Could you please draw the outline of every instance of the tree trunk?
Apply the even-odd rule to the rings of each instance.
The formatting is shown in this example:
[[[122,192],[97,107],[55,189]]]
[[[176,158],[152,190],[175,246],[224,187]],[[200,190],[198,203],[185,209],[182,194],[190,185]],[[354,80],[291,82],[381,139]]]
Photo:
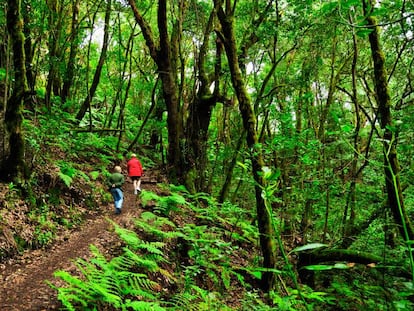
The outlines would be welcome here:
[[[115,113],[116,109],[118,103],[121,103],[120,114],[121,117],[123,111],[123,107],[125,106],[122,102],[126,103],[128,96],[128,91],[130,87],[131,83],[131,75],[126,74],[132,72],[132,58],[131,60],[133,47],[134,40],[133,42],[135,27],[133,28],[127,42],[126,47],[125,56],[125,60],[129,60],[123,62],[122,70],[121,68],[120,72],[119,81],[119,85],[117,88],[116,94],[114,97],[114,101],[110,110],[106,118],[105,123],[106,127],[111,128]],[[126,87],[124,99],[122,97],[122,93],[124,90],[124,83],[127,79],[127,87]],[[118,40],[121,41],[121,36],[119,36]],[[118,119],[118,125],[119,123],[119,117]]]
[[[221,189],[219,193],[218,199],[217,199],[219,203],[222,203],[227,199],[230,188],[231,182],[233,178],[233,173],[234,169],[236,166],[239,152],[245,139],[245,132],[243,132],[240,136],[238,140],[237,144],[234,150],[233,158],[231,159],[230,163],[226,169],[225,180]]]
[[[61,56],[61,52],[59,47],[59,43],[61,36],[62,30],[64,3],[58,3],[59,0],[46,1],[50,11],[49,14],[49,47],[48,45],[49,53],[48,57],[49,63],[49,71],[47,81],[45,97],[45,105],[50,111],[51,107],[52,93],[55,95],[60,96],[60,87],[59,64],[59,60]]]
[[[343,235],[344,239],[350,238],[350,233],[354,231],[356,216],[356,206],[357,196],[356,192],[357,188],[357,181],[362,172],[362,166],[360,171],[358,168],[358,163],[360,151],[360,138],[361,120],[357,90],[357,69],[358,51],[357,38],[355,33],[353,33],[353,49],[352,74],[352,91],[350,95],[352,103],[354,104],[355,110],[355,124],[353,136],[353,156],[350,168],[350,172],[349,174],[351,178],[348,195],[343,217]]]
[[[111,0],[108,0],[105,13],[105,19],[104,34],[103,43],[99,60],[95,72],[91,86],[85,99],[83,103],[76,116],[76,119],[80,122],[84,117],[88,108],[91,114],[90,106],[100,81],[101,74],[106,58],[109,42],[110,14],[111,16]]]
[[[7,23],[8,30],[12,44],[14,77],[14,83],[11,95],[7,102],[5,117],[5,122],[6,134],[8,137],[9,152],[5,161],[2,160],[1,175],[3,179],[9,181],[13,180],[17,183],[23,182],[28,176],[28,170],[24,160],[24,156],[25,146],[22,128],[23,116],[22,112],[24,99],[28,90],[26,76],[24,47],[23,22],[21,14],[21,0],[8,0]]]
[[[67,65],[67,69],[64,77],[63,78],[63,85],[62,89],[61,96],[62,103],[65,103],[69,95],[71,86],[72,86],[74,78],[75,66],[75,61],[79,45],[79,40],[78,36],[79,28],[79,24],[78,20],[80,0],[76,0],[72,5],[72,20],[71,24],[70,45],[70,51],[68,60]]]
[[[266,182],[261,174],[264,163],[261,150],[258,147],[258,138],[256,130],[256,120],[251,102],[246,89],[244,80],[239,65],[233,21],[234,17],[232,13],[226,14],[221,6],[220,1],[215,1],[218,17],[222,27],[222,38],[225,48],[231,74],[232,83],[239,102],[239,107],[242,117],[244,127],[246,131],[246,141],[251,153],[252,171],[255,182],[256,209],[257,213],[260,238],[260,242],[263,258],[263,264],[264,268],[274,269],[276,265],[276,252],[271,215],[267,209],[262,193],[262,188]],[[264,290],[271,290],[275,283],[275,276],[273,272],[264,272],[262,279],[262,286]]]
[[[194,184],[194,191],[209,192],[209,185],[207,175],[207,167],[208,131],[211,120],[212,111],[216,106],[217,102],[224,102],[226,101],[220,93],[220,78],[222,70],[221,61],[223,46],[220,40],[216,40],[216,52],[215,59],[214,74],[209,73],[206,68],[210,35],[213,32],[215,13],[212,9],[203,36],[203,42],[198,52],[198,60],[196,63],[198,90],[194,100],[189,104],[189,117],[187,121],[186,134],[188,149],[189,150],[187,158],[188,166],[186,173],[188,179],[192,179],[188,184]],[[210,86],[214,81],[214,89],[213,94],[210,90]]]
[[[178,94],[178,86],[175,77],[175,69],[172,65],[172,56],[171,52],[172,48],[168,36],[167,7],[167,0],[159,0],[158,5],[158,17],[159,45],[155,42],[153,34],[149,25],[144,19],[136,5],[135,0],[128,0],[135,17],[135,18],[141,29],[151,56],[157,65],[160,79],[162,83],[163,94],[167,109],[168,144],[167,159],[169,176],[172,182],[184,182],[183,169],[185,163],[183,159],[182,145],[183,137],[183,121]]]
[[[33,56],[34,54],[32,41],[31,28],[29,25],[30,19],[32,13],[31,9],[31,5],[24,1],[23,4],[24,6],[22,11],[24,22],[23,28],[25,39],[25,45],[24,43],[25,51],[25,57],[26,77],[29,90],[31,94],[35,94],[35,75],[33,71]]]
[[[183,136],[183,119],[178,94],[178,87],[177,82],[175,79],[175,69],[172,65],[172,60],[173,56],[171,52],[172,48],[168,36],[167,4],[167,0],[160,0],[158,10],[158,25],[160,40],[160,46],[157,55],[157,62],[161,81],[162,81],[163,91],[168,113],[167,119],[168,133],[168,143],[169,141],[167,156],[172,179],[179,182],[183,181],[183,169],[185,166],[183,158],[182,146]]]
[[[381,47],[378,26],[376,19],[369,14],[373,13],[370,10],[374,7],[371,0],[363,0],[364,14],[366,15],[367,27],[372,31],[369,35],[369,39],[373,61],[374,71],[376,97],[378,105],[378,112],[380,121],[380,125],[384,132],[383,137],[384,160],[385,178],[385,183],[388,196],[388,201],[390,209],[397,224],[401,235],[406,242],[414,240],[414,233],[404,205],[404,199],[402,193],[399,176],[400,170],[397,154],[396,146],[397,140],[396,133],[393,129],[391,110],[391,103],[388,85],[387,74],[385,66],[385,57]]]

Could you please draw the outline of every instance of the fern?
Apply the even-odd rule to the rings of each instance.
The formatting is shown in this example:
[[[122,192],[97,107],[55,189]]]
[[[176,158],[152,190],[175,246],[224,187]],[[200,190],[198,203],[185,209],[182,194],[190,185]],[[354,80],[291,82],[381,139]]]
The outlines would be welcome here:
[[[127,276],[129,288],[128,288],[126,293],[128,293],[132,294],[136,296],[141,296],[152,299],[156,299],[156,298],[150,291],[157,289],[159,285],[155,282],[147,278],[147,275],[141,274],[135,274],[127,273],[128,275]]]
[[[221,272],[221,278],[223,282],[225,288],[227,291],[230,287],[231,282],[230,273],[230,269],[227,268],[229,267],[222,267]]]
[[[165,245],[165,243],[161,242],[150,242],[142,241],[135,232],[127,229],[122,228],[116,224],[114,223],[113,223],[115,227],[115,231],[119,236],[127,245],[130,248],[134,250],[139,250],[137,249],[145,250],[150,253],[154,254],[163,255],[163,251],[161,250]]]
[[[168,239],[172,239],[180,237],[185,238],[185,236],[179,231],[175,231],[176,227],[171,221],[164,217],[157,216],[150,212],[145,212],[141,214],[141,219],[136,219],[135,222],[136,227],[141,229],[147,233],[153,235],[157,238],[164,240]],[[166,227],[170,228],[170,231],[166,231]]]
[[[114,226],[115,230],[115,231],[118,235],[127,245],[129,247],[133,249],[137,249],[138,245],[142,242],[141,240],[135,232],[122,228],[112,221],[111,221]]]
[[[82,306],[82,310],[87,310],[97,302],[101,302],[117,309],[125,309],[126,304],[135,310],[142,308],[149,310],[154,307],[160,309],[159,305],[153,302],[149,303],[142,302],[138,304],[131,300],[126,301],[124,297],[135,297],[140,300],[146,300],[153,301],[157,300],[157,295],[155,290],[159,288],[159,284],[149,279],[147,274],[141,273],[131,272],[133,269],[140,268],[145,271],[161,271],[156,262],[138,255],[126,247],[122,256],[115,257],[111,261],[107,261],[105,258],[95,246],[90,246],[93,257],[88,261],[79,258],[75,263],[75,265],[85,278],[82,279],[75,277],[64,271],[57,271],[54,276],[62,278],[69,286],[58,289],[58,297],[67,310],[78,310],[78,306]]]
[[[116,232],[124,243],[122,254],[108,261],[95,246],[91,246],[92,259],[88,260],[78,259],[75,264],[82,275],[80,279],[62,271],[55,274],[67,283],[66,287],[58,289],[60,299],[67,310],[90,310],[97,306],[104,309],[139,310],[228,310],[221,295],[232,290],[232,286],[237,283],[246,288],[250,286],[244,279],[244,271],[260,276],[261,270],[256,268],[252,271],[247,267],[235,267],[231,261],[234,252],[239,250],[230,242],[236,240],[250,245],[251,240],[256,242],[255,225],[239,219],[243,214],[237,207],[227,205],[221,209],[214,200],[203,194],[192,196],[179,187],[180,193],[172,193],[164,198],[150,192],[142,192],[144,205],[156,200],[156,211],[163,211],[161,216],[149,211],[143,212],[140,218],[134,220],[136,231],[125,229],[112,222]],[[167,251],[174,251],[171,247],[181,243],[181,239],[185,241],[188,258],[186,266],[180,266],[181,261],[166,268],[168,257]],[[189,223],[179,227],[166,216],[175,209],[196,214],[195,223]],[[175,284],[166,291],[160,291],[162,285],[157,280],[165,281],[164,285]],[[166,301],[161,300],[164,294],[168,294]],[[172,271],[172,267],[180,267],[176,271]]]
[[[168,196],[159,196],[152,192],[148,191],[144,191],[141,195],[141,201],[144,206],[148,206],[150,201],[155,201],[156,203],[154,210],[161,213],[162,215],[167,216],[169,215],[171,211],[179,211],[178,207],[182,205],[186,205],[187,203],[186,199],[178,193],[173,193]]]
[[[196,304],[194,304],[194,301],[196,301],[198,297],[195,295],[189,293],[189,292],[185,292],[183,293],[179,293],[172,297],[168,303],[166,304],[172,307],[170,309],[179,311],[183,310],[192,311],[199,310]]]
[[[129,258],[132,259],[139,268],[142,268],[150,272],[158,272],[159,268],[158,264],[155,261],[144,258],[133,252],[127,248],[123,251],[125,251],[124,255]]]
[[[58,175],[67,187],[69,188],[73,180],[72,177],[61,172],[59,172]]]
[[[90,172],[90,175],[93,180],[96,180],[101,174],[101,172],[97,171],[94,171]]]
[[[160,304],[147,302],[140,301],[127,301],[124,306],[127,308],[131,308],[132,310],[139,311],[164,311],[167,310],[159,305]]]

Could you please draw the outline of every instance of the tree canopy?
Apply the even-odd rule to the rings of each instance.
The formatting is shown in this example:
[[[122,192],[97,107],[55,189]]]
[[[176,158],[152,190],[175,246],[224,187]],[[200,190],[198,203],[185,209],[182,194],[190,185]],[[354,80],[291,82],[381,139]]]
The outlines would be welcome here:
[[[393,279],[390,263],[404,267],[406,281],[412,284],[414,278],[413,231],[413,125],[414,120],[413,49],[413,1],[342,0],[338,1],[222,0],[163,0],[153,1],[85,0],[9,0],[1,2],[0,69],[1,110],[0,121],[0,171],[2,181],[24,187],[37,177],[32,164],[40,157],[45,145],[57,146],[67,154],[90,153],[111,158],[108,167],[133,152],[144,158],[148,166],[162,169],[171,184],[184,187],[189,196],[208,195],[220,204],[233,204],[247,210],[246,222],[251,221],[256,226],[260,251],[258,266],[262,267],[260,289],[267,293],[274,291],[282,294],[286,279],[290,287],[310,286],[316,291],[323,277],[319,272],[341,263],[382,264]],[[276,271],[288,269],[288,276],[283,282]],[[331,274],[330,290],[336,284]]]

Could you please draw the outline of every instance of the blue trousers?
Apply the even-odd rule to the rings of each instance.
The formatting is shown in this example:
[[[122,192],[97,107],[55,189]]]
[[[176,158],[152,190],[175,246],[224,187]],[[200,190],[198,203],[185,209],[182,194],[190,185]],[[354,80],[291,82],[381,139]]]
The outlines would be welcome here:
[[[122,208],[123,200],[123,193],[121,189],[117,188],[111,188],[111,190],[110,191],[113,197],[115,206],[116,209],[120,209]]]

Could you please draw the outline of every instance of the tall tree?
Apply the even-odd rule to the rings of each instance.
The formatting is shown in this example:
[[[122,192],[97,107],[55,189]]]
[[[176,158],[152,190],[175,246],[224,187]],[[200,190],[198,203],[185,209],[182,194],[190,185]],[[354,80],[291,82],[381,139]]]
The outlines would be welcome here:
[[[33,95],[35,92],[35,75],[33,71],[33,58],[34,54],[33,43],[31,38],[32,36],[31,32],[30,21],[32,14],[32,9],[31,4],[27,1],[23,1],[22,13],[24,21],[24,28],[23,28],[25,39],[25,54],[26,68],[26,72],[28,87]]]
[[[388,196],[388,203],[401,235],[406,242],[414,240],[414,232],[406,211],[400,181],[400,167],[398,159],[396,146],[397,142],[395,127],[393,123],[391,111],[391,102],[389,90],[387,73],[385,65],[385,57],[382,49],[379,31],[378,23],[373,14],[374,4],[372,0],[363,0],[363,7],[368,29],[370,30],[369,36],[369,40],[373,62],[375,90],[381,129],[383,130],[383,146],[385,179],[385,183]]]
[[[69,37],[70,45],[70,51],[66,68],[67,68],[66,73],[63,79],[63,85],[61,95],[62,102],[64,103],[69,96],[71,88],[73,84],[75,71],[75,62],[77,53],[79,46],[79,27],[80,27],[78,18],[79,12],[80,0],[75,0],[72,4],[72,16],[70,38]]]
[[[202,43],[200,47],[195,53],[197,58],[195,71],[196,75],[197,90],[189,104],[189,117],[186,124],[186,143],[189,147],[186,159],[188,164],[186,168],[187,184],[194,185],[192,191],[200,191],[207,192],[207,180],[206,175],[208,140],[208,131],[210,124],[212,112],[218,101],[225,101],[222,97],[220,89],[220,72],[222,71],[221,64],[222,44],[220,40],[216,40],[216,48],[214,72],[210,72],[207,68],[207,59],[210,52],[209,47],[210,37],[215,25],[215,13],[212,9],[202,35]],[[214,89],[212,93],[210,87],[214,81]]]
[[[250,98],[247,92],[245,82],[239,64],[238,52],[234,29],[234,12],[235,6],[228,0],[224,8],[221,0],[213,0],[221,26],[220,36],[224,45],[231,74],[232,83],[237,97],[245,131],[247,145],[250,150],[250,159],[252,163],[252,171],[255,182],[255,189],[256,207],[259,231],[260,235],[260,244],[263,257],[263,265],[265,268],[272,269],[276,267],[276,251],[272,223],[271,214],[267,208],[262,194],[262,190],[265,185],[265,181],[262,174],[264,166],[264,162],[261,149],[259,145],[258,135],[256,131],[256,119]],[[275,276],[273,272],[264,272],[262,280],[262,285],[265,290],[271,290],[275,283]]]
[[[49,42],[48,51],[49,71],[47,81],[45,99],[45,103],[46,107],[50,110],[51,106],[52,95],[60,96],[60,82],[59,67],[60,63],[59,63],[62,53],[60,46],[60,41],[62,37],[62,33],[63,29],[65,14],[64,15],[65,6],[62,0],[46,0],[49,10],[48,18],[49,26]]]
[[[7,14],[7,27],[11,40],[13,56],[13,60],[14,82],[12,88],[11,95],[8,99],[5,114],[5,128],[7,133],[8,139],[9,152],[5,159],[1,164],[2,178],[8,180],[15,180],[20,183],[28,176],[28,171],[24,159],[24,155],[25,147],[22,126],[23,118],[22,109],[23,111],[23,102],[28,91],[26,76],[25,63],[24,43],[25,43],[23,32],[23,20],[21,14],[21,0],[9,0]]]
[[[137,6],[134,0],[128,0],[135,18],[141,29],[151,56],[158,68],[158,72],[162,83],[162,89],[167,110],[168,145],[167,158],[170,178],[174,181],[184,181],[183,170],[185,166],[184,157],[182,149],[183,133],[183,122],[182,111],[178,94],[179,87],[176,78],[176,70],[173,59],[177,59],[177,55],[173,55],[172,52],[178,50],[172,46],[179,44],[176,40],[180,37],[176,34],[171,35],[171,41],[169,37],[167,11],[167,0],[158,0],[157,20],[159,39],[157,43],[150,25],[144,18]],[[174,31],[180,30],[180,27],[175,27]]]
[[[88,108],[91,115],[92,112],[91,109],[91,103],[100,82],[101,74],[106,58],[108,48],[109,42],[110,33],[109,35],[110,26],[111,4],[111,0],[107,0],[106,5],[104,25],[104,34],[101,52],[97,66],[94,75],[92,83],[88,91],[87,95],[82,104],[76,116],[77,121],[81,121],[84,117]]]

